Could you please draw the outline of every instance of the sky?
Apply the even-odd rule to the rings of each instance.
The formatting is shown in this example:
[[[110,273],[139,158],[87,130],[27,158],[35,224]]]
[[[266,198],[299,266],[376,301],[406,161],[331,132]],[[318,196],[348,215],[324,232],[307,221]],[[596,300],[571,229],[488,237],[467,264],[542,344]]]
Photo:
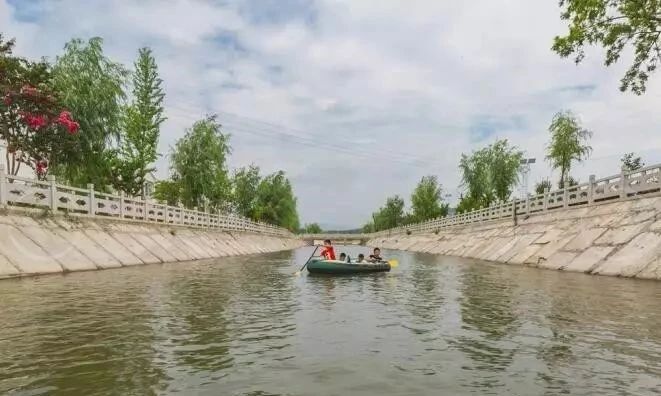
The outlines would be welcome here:
[[[591,174],[606,176],[618,173],[622,153],[636,151],[647,164],[661,162],[661,111],[661,76],[653,76],[643,97],[620,92],[617,87],[627,65],[628,53],[618,65],[605,68],[601,48],[589,49],[584,63],[578,65],[551,52],[552,38],[568,29],[555,0],[475,0],[470,2],[414,0],[250,0],[240,1],[188,0],[58,0],[0,0],[0,31],[17,40],[16,54],[36,58],[44,56],[53,60],[70,38],[103,37],[106,54],[115,60],[131,66],[140,47],[152,47],[165,87],[167,120],[162,129],[157,168],[160,179],[169,176],[167,153],[194,121],[214,112],[230,135],[233,150],[229,164],[233,168],[254,163],[268,173],[283,169],[292,181],[302,223],[317,222],[328,229],[346,229],[363,225],[388,196],[398,194],[410,202],[410,193],[423,175],[437,175],[451,203],[456,204],[462,190],[458,163],[460,156],[504,138],[538,161],[530,168],[529,186],[545,178],[558,179],[543,157],[549,139],[548,126],[555,112],[571,109],[594,134],[592,158],[574,168],[571,175],[585,182]]]

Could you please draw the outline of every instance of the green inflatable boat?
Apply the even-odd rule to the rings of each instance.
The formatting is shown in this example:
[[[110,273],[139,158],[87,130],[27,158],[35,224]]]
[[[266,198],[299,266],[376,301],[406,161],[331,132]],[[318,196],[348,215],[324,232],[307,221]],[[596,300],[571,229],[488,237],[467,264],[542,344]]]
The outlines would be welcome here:
[[[310,273],[337,274],[342,274],[365,273],[390,271],[391,267],[389,263],[385,262],[379,263],[349,263],[337,260],[324,260],[316,258],[310,260],[307,265],[307,268]]]

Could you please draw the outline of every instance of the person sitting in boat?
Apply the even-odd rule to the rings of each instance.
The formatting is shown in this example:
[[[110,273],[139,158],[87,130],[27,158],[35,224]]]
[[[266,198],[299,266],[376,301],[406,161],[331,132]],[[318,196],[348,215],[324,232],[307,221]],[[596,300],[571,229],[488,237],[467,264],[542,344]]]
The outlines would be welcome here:
[[[321,250],[320,256],[324,257],[324,259],[329,260],[335,260],[336,258],[335,254],[334,249],[330,240],[329,241],[328,239],[324,241],[324,249]]]
[[[381,256],[380,253],[381,253],[380,248],[376,247],[378,248],[374,248],[373,252],[374,253],[369,256],[369,260],[367,261],[374,263],[382,262],[384,261]]]
[[[357,263],[363,263],[365,262],[365,258],[364,254],[360,253],[362,254],[359,254],[357,259]]]
[[[341,252],[339,257],[339,261],[343,261],[343,262],[347,261],[347,255],[343,252]]]

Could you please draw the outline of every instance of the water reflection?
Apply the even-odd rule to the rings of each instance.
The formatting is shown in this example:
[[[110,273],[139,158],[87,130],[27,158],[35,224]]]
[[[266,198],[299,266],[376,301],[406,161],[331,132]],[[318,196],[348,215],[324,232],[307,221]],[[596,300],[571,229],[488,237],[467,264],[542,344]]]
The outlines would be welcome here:
[[[159,265],[0,282],[0,394],[34,395],[97,394],[303,395],[444,394],[620,394],[625,395],[658,394],[661,390],[661,284],[498,265],[423,254],[384,252],[401,262],[392,272],[354,276],[293,276],[312,249],[294,252],[240,257],[182,265]],[[355,257],[361,249],[347,247],[343,250]]]

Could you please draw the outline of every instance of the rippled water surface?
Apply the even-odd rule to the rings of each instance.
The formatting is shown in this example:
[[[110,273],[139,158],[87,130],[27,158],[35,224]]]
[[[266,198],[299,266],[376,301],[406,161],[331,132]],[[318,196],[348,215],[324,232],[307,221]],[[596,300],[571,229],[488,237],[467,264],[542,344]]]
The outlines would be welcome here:
[[[0,394],[25,395],[137,395],[160,394],[230,395],[519,395],[649,395],[661,393],[661,282],[638,281],[549,271],[398,252],[387,252],[400,260],[400,266],[389,273],[345,277],[292,276],[311,251],[302,251],[234,258],[190,264],[157,265],[0,282]]]

